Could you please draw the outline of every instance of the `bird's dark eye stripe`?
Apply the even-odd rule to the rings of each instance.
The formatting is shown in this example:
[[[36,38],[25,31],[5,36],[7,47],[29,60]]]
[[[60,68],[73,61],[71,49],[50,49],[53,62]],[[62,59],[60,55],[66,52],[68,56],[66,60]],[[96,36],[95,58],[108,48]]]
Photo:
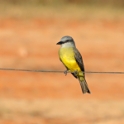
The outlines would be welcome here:
[[[67,40],[63,43],[65,43],[69,42],[69,40]]]
[[[63,43],[72,42],[71,40],[67,40]]]

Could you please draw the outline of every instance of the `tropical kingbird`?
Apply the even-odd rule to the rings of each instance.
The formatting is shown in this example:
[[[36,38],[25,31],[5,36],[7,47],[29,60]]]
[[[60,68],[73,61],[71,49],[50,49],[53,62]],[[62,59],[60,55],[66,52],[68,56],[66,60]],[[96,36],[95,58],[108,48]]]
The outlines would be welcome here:
[[[75,43],[72,37],[68,36],[63,36],[65,37],[62,37],[60,41],[56,44],[59,45],[61,45],[61,47],[59,51],[59,57],[61,62],[63,63],[67,70],[63,73],[67,74],[67,72],[71,72],[72,75],[79,80],[81,87],[83,93],[90,93],[90,91],[88,87],[87,83],[85,79],[85,75],[84,71],[85,71],[83,62],[81,54],[80,54],[75,45]]]

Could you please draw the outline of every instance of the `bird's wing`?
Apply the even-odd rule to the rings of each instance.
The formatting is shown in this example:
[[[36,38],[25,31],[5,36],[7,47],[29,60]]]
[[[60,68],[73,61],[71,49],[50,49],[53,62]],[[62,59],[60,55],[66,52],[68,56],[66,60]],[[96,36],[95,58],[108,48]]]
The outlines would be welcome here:
[[[75,48],[74,47],[75,59],[76,61],[83,72],[85,71],[83,62],[82,57],[78,50]]]

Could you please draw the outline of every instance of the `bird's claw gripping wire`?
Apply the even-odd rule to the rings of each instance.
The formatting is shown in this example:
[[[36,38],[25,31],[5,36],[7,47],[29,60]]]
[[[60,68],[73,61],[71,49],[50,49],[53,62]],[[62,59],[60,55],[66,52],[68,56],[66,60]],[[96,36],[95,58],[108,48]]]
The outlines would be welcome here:
[[[69,70],[65,70],[64,72],[65,76],[67,75],[68,71]]]
[[[71,70],[65,70],[64,73],[66,77],[67,73],[71,72],[69,71]],[[76,75],[79,73],[76,71],[72,72]]]

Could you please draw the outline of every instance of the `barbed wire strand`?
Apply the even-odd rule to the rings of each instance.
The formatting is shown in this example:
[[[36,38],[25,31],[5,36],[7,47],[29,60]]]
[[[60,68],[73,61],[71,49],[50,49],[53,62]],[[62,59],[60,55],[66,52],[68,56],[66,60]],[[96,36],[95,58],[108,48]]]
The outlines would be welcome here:
[[[1,71],[20,71],[31,72],[35,72],[48,73],[63,73],[66,71],[52,70],[37,70],[25,69],[21,69],[7,68],[0,68]],[[92,73],[97,74],[95,73],[102,74],[124,74],[124,72],[104,72],[90,71],[86,71],[82,73]],[[72,72],[67,72],[70,73]]]

